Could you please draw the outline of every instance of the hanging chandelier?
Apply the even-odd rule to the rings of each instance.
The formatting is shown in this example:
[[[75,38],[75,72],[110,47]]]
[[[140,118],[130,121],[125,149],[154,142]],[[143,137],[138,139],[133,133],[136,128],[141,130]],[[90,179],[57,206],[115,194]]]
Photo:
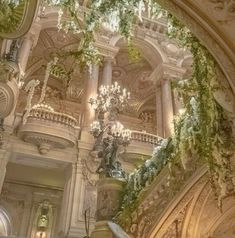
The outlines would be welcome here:
[[[93,151],[97,151],[98,156],[101,160],[100,165],[97,170],[98,173],[106,176],[107,177],[125,177],[125,172],[121,169],[121,164],[118,160],[118,149],[120,145],[126,147],[130,143],[131,135],[131,131],[123,126],[121,122],[118,121],[118,114],[128,105],[128,101],[130,98],[130,94],[125,88],[121,89],[120,85],[116,82],[110,86],[106,86],[102,85],[99,89],[97,96],[95,98],[91,98],[89,101],[96,113],[97,119],[91,123],[90,132],[94,137],[96,139]]]

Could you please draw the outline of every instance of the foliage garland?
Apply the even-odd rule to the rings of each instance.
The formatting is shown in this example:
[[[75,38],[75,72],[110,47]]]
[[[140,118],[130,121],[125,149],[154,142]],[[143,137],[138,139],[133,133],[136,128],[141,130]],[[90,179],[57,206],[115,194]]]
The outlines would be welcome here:
[[[225,196],[234,192],[234,185],[232,181],[232,172],[230,164],[230,159],[233,154],[232,126],[224,111],[217,103],[214,97],[214,93],[218,87],[217,83],[216,62],[208,51],[191,32],[172,15],[168,13],[168,37],[176,39],[181,47],[186,47],[191,51],[193,58],[193,74],[191,78],[187,80],[181,80],[176,86],[184,104],[185,112],[175,119],[175,124],[174,135],[166,140],[157,148],[151,160],[147,161],[137,170],[129,176],[120,211],[115,218],[122,226],[128,229],[131,225],[133,212],[137,209],[142,196],[145,192],[149,184],[160,172],[167,163],[170,166],[180,161],[186,170],[191,159],[207,162],[209,172],[211,185],[215,192],[220,209],[222,205],[222,200]]]
[[[215,191],[216,196],[218,200],[218,206],[221,207],[221,202],[224,197],[234,191],[234,187],[231,177],[232,173],[230,165],[230,159],[233,154],[234,146],[232,136],[232,124],[229,120],[225,112],[222,108],[216,101],[214,97],[214,93],[219,87],[216,69],[217,65],[213,57],[194,35],[190,31],[190,30],[181,23],[172,15],[168,14],[168,36],[177,40],[182,47],[186,47],[191,51],[193,58],[193,73],[191,79],[179,82],[178,86],[178,90],[184,100],[185,112],[175,123],[175,132],[173,139],[175,146],[175,158],[182,161],[183,166],[185,167],[185,160],[190,157],[205,161],[208,166],[211,184]]]
[[[180,46],[188,48],[191,52],[193,56],[193,74],[191,79],[179,81],[176,86],[183,101],[185,107],[185,111],[182,115],[175,119],[175,132],[172,138],[163,141],[161,145],[157,147],[151,160],[146,161],[139,169],[130,174],[123,200],[121,210],[117,215],[116,219],[125,227],[130,226],[132,214],[137,207],[140,199],[140,193],[144,191],[166,164],[172,165],[181,161],[183,167],[187,168],[189,162],[189,158],[206,162],[209,168],[210,180],[218,200],[218,205],[221,206],[222,198],[235,189],[232,183],[230,163],[230,158],[232,155],[232,141],[231,126],[223,110],[216,102],[213,95],[217,87],[216,63],[213,58],[207,50],[191,32],[174,17],[168,13],[168,36],[178,41]],[[112,28],[128,39],[130,39],[133,23],[137,18],[142,21],[142,12],[147,10],[157,15],[164,15],[167,13],[157,5],[155,1],[147,0],[92,0],[89,6],[89,12],[85,12],[84,16],[85,26],[81,27],[78,15],[79,3],[75,0],[49,0],[60,6],[63,10],[59,14],[58,27],[74,33],[82,33],[84,37],[79,50],[72,53],[84,64],[98,61],[98,53],[95,49],[94,44],[95,40],[94,33],[105,21]],[[61,23],[61,19],[64,10],[69,15],[70,19]],[[130,49],[136,54],[130,42]]]
[[[82,34],[82,40],[77,50],[68,52],[68,55],[75,57],[78,61],[81,67],[82,68],[93,63],[97,64],[101,62],[98,50],[95,46],[95,36],[96,30],[103,27],[120,34],[127,40],[130,60],[137,61],[140,57],[140,51],[133,45],[131,34],[133,26],[133,22],[138,19],[142,21],[142,12],[147,10],[149,16],[153,17],[165,11],[159,11],[160,7],[155,2],[151,0],[94,0],[90,1],[87,9],[85,11],[79,4],[79,0],[45,0],[51,5],[60,7],[58,14],[58,30],[63,29],[66,33],[71,32],[75,34]],[[83,24],[81,24],[81,20],[80,18],[83,14]],[[66,16],[70,18],[67,20]],[[65,15],[64,19],[61,18]]]
[[[221,208],[221,201],[226,195],[234,191],[234,185],[232,181],[232,172],[230,166],[230,159],[232,155],[232,134],[231,125],[223,110],[216,102],[213,95],[217,85],[216,64],[213,58],[207,50],[191,32],[174,17],[168,13],[168,34],[170,38],[175,38],[182,47],[187,47],[191,52],[193,56],[193,74],[191,79],[187,80],[181,81],[176,85],[184,102],[185,112],[175,120],[175,132],[172,137],[162,141],[161,145],[155,149],[152,159],[148,160],[137,170],[130,174],[126,187],[120,211],[116,218],[119,223],[125,227],[129,227],[131,223],[132,214],[136,209],[141,198],[141,194],[148,189],[148,186],[167,164],[171,165],[180,161],[182,162],[183,167],[187,168],[188,162],[188,158],[205,161],[208,166],[211,184],[215,191],[218,200],[218,204]],[[94,45],[95,40],[94,33],[97,28],[101,26],[103,22],[112,22],[112,18],[117,19],[111,26],[128,39],[130,39],[132,24],[137,16],[141,21],[141,12],[147,8],[156,13],[165,13],[154,1],[146,0],[92,0],[89,7],[89,12],[84,12],[84,16],[85,26],[82,28],[78,14],[80,6],[78,0],[47,0],[52,4],[59,6],[63,10],[59,11],[58,29],[62,28],[69,32],[84,34],[78,51],[69,52],[79,60],[82,66],[100,61],[97,50]],[[69,16],[69,20],[61,21],[63,11]]]
[[[17,26],[19,22],[19,21],[15,16],[18,8],[22,6],[20,5],[23,4],[23,1],[17,4],[16,1],[10,0],[0,0],[0,32],[5,33],[10,31],[8,30],[14,30]]]

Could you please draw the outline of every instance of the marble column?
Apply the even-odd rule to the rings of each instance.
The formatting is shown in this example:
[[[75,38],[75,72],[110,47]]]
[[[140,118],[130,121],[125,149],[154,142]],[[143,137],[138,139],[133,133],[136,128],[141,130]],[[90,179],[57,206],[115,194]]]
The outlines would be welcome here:
[[[162,137],[164,136],[163,131],[164,131],[163,128],[164,130],[163,120],[162,103],[162,94],[161,87],[162,86],[158,85],[156,91],[156,112],[157,134],[158,136]]]
[[[36,46],[40,33],[41,29],[41,25],[38,23],[34,22],[30,30],[23,38],[23,40],[20,48],[18,54],[18,61],[20,69],[21,70],[24,72],[26,71],[28,61],[30,54],[31,49]]]
[[[19,71],[20,74],[24,74],[26,72],[28,60],[30,55],[31,50],[37,43],[41,28],[41,25],[39,24],[34,23],[31,28],[29,32],[22,39],[22,41],[17,53],[17,59]],[[12,126],[14,122],[15,115],[14,114],[17,102],[19,95],[19,85],[18,78],[16,82],[17,86],[17,87],[14,94],[14,104],[11,113],[8,117],[5,118],[4,122],[6,126],[9,130],[12,130]]]
[[[64,236],[67,233],[70,225],[71,219],[72,206],[74,189],[75,179],[77,164],[75,163],[68,166],[65,171],[65,181],[63,197],[61,209],[60,226],[60,234],[61,232]]]
[[[79,160],[73,164],[71,168],[68,168],[67,175],[66,174],[67,180],[64,189],[63,201],[62,204],[62,210],[60,216],[60,232],[59,230],[60,237],[72,238],[75,237],[85,237],[85,227],[83,209],[83,204],[85,185],[83,171],[83,167],[80,157]],[[87,158],[89,151],[84,152],[81,148],[82,153],[86,153],[86,158]]]
[[[6,167],[10,156],[10,152],[4,149],[0,149],[0,195],[2,190],[2,189],[6,173]]]
[[[18,54],[18,61],[19,67],[22,72],[25,72],[27,66],[28,60],[32,46],[33,46],[33,40],[30,36],[26,36],[23,40],[20,48]]]
[[[95,112],[89,103],[89,99],[95,97],[97,93],[98,88],[99,70],[99,65],[93,65],[92,68],[92,73],[90,76],[88,73],[88,78],[86,84],[85,98],[84,113],[84,124],[83,122],[84,127],[89,127],[95,118]]]
[[[164,137],[166,138],[170,136],[173,132],[173,127],[174,129],[173,122],[173,104],[171,87],[171,83],[169,79],[165,79],[165,77],[162,81],[162,95],[163,111],[164,129]]]
[[[112,83],[112,63],[113,59],[109,57],[108,57],[104,59],[103,73],[102,78],[102,85],[111,85]]]

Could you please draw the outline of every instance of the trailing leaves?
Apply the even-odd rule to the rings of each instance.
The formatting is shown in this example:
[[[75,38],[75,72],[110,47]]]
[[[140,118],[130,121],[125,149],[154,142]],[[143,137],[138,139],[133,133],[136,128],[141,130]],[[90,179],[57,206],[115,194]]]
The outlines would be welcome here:
[[[161,146],[157,148],[151,160],[147,160],[142,166],[130,174],[126,188],[120,211],[116,217],[117,221],[125,227],[130,227],[132,220],[132,214],[137,208],[142,195],[148,188],[148,186],[167,164],[171,165],[180,162],[185,169],[190,166],[192,161],[202,161],[207,164],[210,176],[210,180],[218,201],[218,205],[221,206],[221,202],[224,197],[234,191],[234,187],[232,179],[232,171],[230,165],[230,159],[233,153],[232,137],[231,132],[231,125],[223,110],[216,102],[213,95],[216,89],[214,85],[217,85],[216,63],[212,56],[194,35],[183,24],[170,14],[168,14],[168,36],[178,42],[180,46],[190,50],[193,57],[193,76],[189,79],[180,81],[176,85],[185,107],[185,112],[175,119],[175,131],[173,136],[162,142]],[[91,0],[88,12],[84,12],[84,26],[82,26],[78,17],[79,13],[79,2],[75,0],[52,0],[56,5],[60,6],[69,17],[63,24],[63,29],[84,35],[77,52],[69,52],[80,61],[82,65],[96,61],[99,59],[94,43],[94,34],[99,27],[107,26],[111,28],[130,40],[133,23],[137,19],[141,21],[142,17],[141,13],[143,9],[154,12],[157,17],[166,13],[156,4],[148,4],[153,1],[144,0]],[[136,54],[134,49],[131,54]]]
[[[75,34],[82,34],[82,41],[81,41],[77,51],[69,52],[73,56],[80,62],[82,67],[94,63],[100,63],[99,53],[95,46],[95,34],[99,28],[108,28],[108,30],[121,34],[127,40],[130,59],[136,61],[140,55],[138,51],[131,42],[131,34],[133,27],[133,23],[137,21],[142,21],[142,12],[148,12],[149,17],[152,16],[160,16],[161,13],[165,12],[154,2],[150,0],[93,0],[88,3],[88,9],[83,11],[78,0],[47,0],[50,5],[54,5],[60,7],[58,22],[58,28],[63,29],[66,33],[71,32]],[[81,22],[81,15],[83,19],[83,25]],[[63,14],[66,16],[62,19]]]
[[[16,16],[19,14],[18,10],[24,5],[24,1],[22,0],[21,0],[19,5],[14,2],[15,1],[4,0],[0,0],[0,32],[5,33],[15,30],[21,19]],[[22,13],[23,15],[23,11],[22,9]]]
[[[213,94],[217,88],[213,85],[217,85],[216,62],[208,51],[191,32],[174,17],[168,14],[168,36],[178,41],[179,45],[187,48],[191,51],[193,58],[193,74],[190,79],[179,81],[176,86],[184,104],[185,112],[175,119],[174,135],[158,147],[151,160],[146,162],[137,170],[130,174],[120,212],[117,214],[116,219],[126,229],[130,228],[132,221],[134,211],[137,209],[142,196],[148,188],[148,186],[167,164],[172,168],[172,164],[177,164],[180,162],[186,171],[196,161],[202,162],[207,164],[210,177],[210,181],[218,202],[218,206],[222,207],[222,199],[226,196],[234,192],[234,185],[232,179],[234,175],[231,169],[230,163],[230,159],[233,154],[233,144],[231,124],[222,108],[216,102]]]

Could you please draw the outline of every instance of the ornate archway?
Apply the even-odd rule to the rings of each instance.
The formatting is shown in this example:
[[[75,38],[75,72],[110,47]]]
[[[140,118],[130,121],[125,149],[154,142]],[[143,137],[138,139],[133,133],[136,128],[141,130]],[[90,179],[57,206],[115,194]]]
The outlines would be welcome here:
[[[234,39],[235,19],[235,15],[234,11],[230,11],[234,5],[233,1],[229,0],[220,4],[219,1],[199,0],[194,1],[192,0],[177,0],[173,1],[169,0],[156,0],[160,5],[170,12],[171,12],[185,24],[201,41],[214,57],[220,66],[227,79],[229,82],[233,92],[235,92],[235,43]]]

